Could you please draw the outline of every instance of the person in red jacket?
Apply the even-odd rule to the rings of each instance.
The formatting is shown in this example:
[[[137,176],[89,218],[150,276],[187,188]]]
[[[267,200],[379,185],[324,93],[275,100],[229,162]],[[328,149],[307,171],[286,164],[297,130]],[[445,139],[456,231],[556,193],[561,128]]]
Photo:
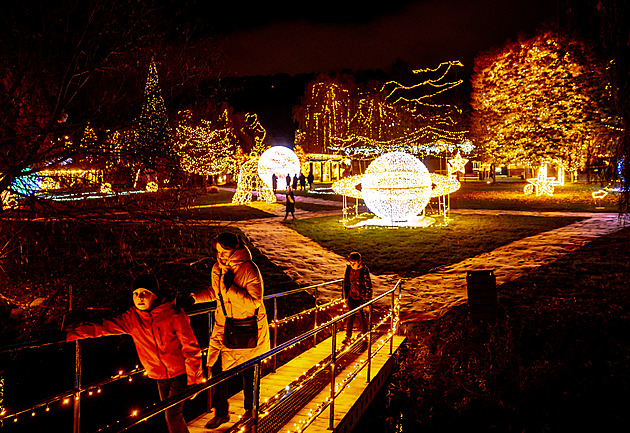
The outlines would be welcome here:
[[[149,377],[156,380],[161,401],[183,391],[187,386],[204,382],[200,347],[193,333],[188,316],[171,301],[165,301],[155,276],[151,274],[142,274],[135,279],[132,286],[134,307],[110,320],[105,320],[100,323],[87,323],[67,330],[66,341],[112,335],[130,334],[133,339],[139,358]],[[182,413],[183,402],[166,410],[165,415],[169,433],[186,433],[188,429]]]

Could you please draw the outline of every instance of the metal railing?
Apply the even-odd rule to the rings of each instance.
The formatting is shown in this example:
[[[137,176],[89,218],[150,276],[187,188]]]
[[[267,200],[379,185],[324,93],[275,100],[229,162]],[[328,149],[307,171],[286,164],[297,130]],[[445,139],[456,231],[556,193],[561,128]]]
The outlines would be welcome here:
[[[73,342],[74,348],[74,385],[73,389],[61,392],[9,413],[0,412],[0,421],[12,419],[14,421],[23,414],[34,416],[37,410],[48,411],[51,404],[57,402],[64,404],[73,404],[73,433],[80,433],[81,401],[81,394],[91,395],[100,393],[103,386],[124,379],[130,379],[136,375],[145,373],[144,369],[137,366],[133,370],[126,372],[121,371],[116,375],[86,385],[82,384],[83,338]],[[277,345],[277,333],[279,325],[295,316],[314,312],[314,328],[317,327],[318,311],[335,302],[335,301],[319,305],[319,291],[321,287],[332,285],[344,280],[338,279],[327,282],[296,289],[290,291],[267,295],[263,297],[263,301],[273,301],[273,319],[271,323],[273,330],[271,343],[274,349]],[[278,319],[278,299],[286,296],[308,291],[312,291],[315,303],[314,307],[283,319]],[[43,341],[41,342],[29,342],[10,345],[0,348],[0,354],[39,349],[43,347],[64,344],[64,341]],[[206,308],[200,308],[188,313],[189,317],[206,314],[208,319],[208,341],[212,332],[213,314],[217,305]],[[273,369],[276,370],[276,357],[273,356]],[[206,366],[209,374],[210,366]],[[210,398],[207,403],[210,405]]]
[[[336,397],[343,391],[343,387],[338,390],[335,386],[336,377],[335,366],[340,355],[347,352],[353,347],[352,343],[341,351],[337,351],[336,338],[338,324],[352,315],[358,313],[365,308],[369,308],[369,327],[368,332],[355,339],[354,343],[367,338],[368,348],[367,360],[359,369],[367,367],[367,382],[371,382],[371,366],[372,358],[377,354],[372,352],[372,335],[375,328],[373,322],[373,307],[376,302],[388,296],[390,297],[390,312],[383,318],[390,320],[390,330],[385,343],[389,343],[389,355],[393,354],[393,340],[398,328],[399,318],[399,301],[401,294],[401,280],[398,280],[394,287],[364,304],[333,319],[322,325],[271,349],[267,352],[242,364],[234,367],[210,379],[205,383],[191,386],[181,393],[153,405],[136,414],[103,429],[98,432],[111,433],[120,433],[129,429],[170,408],[187,400],[201,392],[210,390],[215,385],[254,366],[254,382],[253,417],[245,422],[244,428],[251,428],[254,433],[258,431],[260,401],[259,396],[262,363],[267,359],[275,356],[279,353],[301,342],[314,337],[319,333],[332,329],[332,335],[331,356],[329,361],[319,366],[317,373],[321,373],[330,367],[330,396],[318,409],[315,415],[304,425],[300,426],[300,432],[304,430],[313,420],[327,408],[330,407],[329,429],[334,428],[334,405]],[[355,372],[351,379],[358,377]],[[347,385],[349,381],[342,386]]]

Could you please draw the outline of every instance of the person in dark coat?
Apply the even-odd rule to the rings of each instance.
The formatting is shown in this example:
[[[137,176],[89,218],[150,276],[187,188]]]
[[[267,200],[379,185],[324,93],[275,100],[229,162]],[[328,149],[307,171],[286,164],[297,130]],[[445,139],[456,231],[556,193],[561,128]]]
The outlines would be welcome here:
[[[286,179],[285,177],[286,185],[286,190],[289,190],[291,186],[291,179],[290,174],[287,174]]]
[[[277,190],[277,186],[278,178],[276,174],[274,172],[272,175],[272,189],[274,194],[275,194]]]
[[[352,310],[369,301],[372,297],[372,285],[369,270],[362,261],[360,253],[354,252],[348,256],[348,264],[345,271],[343,287],[343,296],[346,302],[348,309]],[[346,330],[346,335],[343,344],[348,344],[352,337],[352,330],[356,313],[347,319]],[[362,329],[362,333],[368,333],[368,325],[365,311],[361,310],[359,312]]]
[[[295,190],[297,189],[298,183],[298,179],[297,174],[294,174],[292,185],[292,189]]]
[[[314,180],[314,176],[312,170],[311,170],[308,175],[307,180],[309,184],[309,189],[312,189],[313,184]]]
[[[284,220],[286,220],[290,212],[293,217],[294,220],[295,218],[294,212],[295,208],[295,200],[293,191],[290,184],[288,187],[286,194],[286,212]]]
[[[299,179],[300,187],[301,190],[305,190],[306,178],[303,173],[300,173]]]

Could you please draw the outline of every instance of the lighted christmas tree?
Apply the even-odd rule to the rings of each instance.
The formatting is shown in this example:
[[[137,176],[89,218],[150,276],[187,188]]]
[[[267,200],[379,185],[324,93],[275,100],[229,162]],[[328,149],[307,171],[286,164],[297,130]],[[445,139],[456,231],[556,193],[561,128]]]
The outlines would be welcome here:
[[[157,158],[171,155],[171,132],[168,122],[164,100],[162,96],[156,64],[152,57],[150,64],[144,91],[144,98],[141,113],[138,119],[138,140],[137,155],[146,167],[155,168],[155,163]]]
[[[605,140],[611,132],[607,125],[611,122],[605,108],[606,92],[603,77],[603,70],[581,42],[546,31],[531,38],[509,43],[497,51],[483,54],[476,59],[472,101],[474,110],[473,133],[487,160],[499,164],[518,164],[528,167],[538,167],[548,163],[558,164],[567,170],[574,171],[584,166],[589,150],[600,140]]]

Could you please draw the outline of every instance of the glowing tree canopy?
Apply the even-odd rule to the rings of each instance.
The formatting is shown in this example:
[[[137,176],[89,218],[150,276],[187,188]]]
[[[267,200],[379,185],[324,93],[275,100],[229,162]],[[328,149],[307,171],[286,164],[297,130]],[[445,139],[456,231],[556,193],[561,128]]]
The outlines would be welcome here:
[[[548,31],[539,34],[532,38],[509,43],[497,51],[483,54],[476,59],[473,84],[472,106],[475,111],[473,119],[473,134],[489,161],[501,164],[513,163],[534,167],[547,163],[561,163],[566,170],[574,171],[584,166],[589,149],[609,134],[606,124],[610,121],[604,108],[606,97],[602,69],[582,43]]]
[[[221,174],[226,172],[235,173],[237,163],[234,157],[236,150],[234,132],[227,117],[227,110],[225,110],[219,119],[213,122],[203,119],[196,125],[192,120],[192,114],[188,111],[181,113],[182,118],[177,128],[175,138],[175,148],[181,159],[180,163],[184,171],[204,176]]]
[[[379,157],[371,163],[362,179],[362,194],[364,202],[373,213],[382,219],[392,223],[408,221],[414,218],[423,211],[431,196],[432,188],[431,177],[427,169],[421,161],[413,156],[402,152],[392,152]]]
[[[265,151],[260,157],[258,161],[258,173],[263,182],[270,188],[272,188],[272,175],[275,173],[278,178],[278,185],[281,186],[285,184],[284,180],[288,173],[292,179],[295,174],[299,175],[301,168],[300,162],[298,156],[289,148],[282,146],[273,146]]]

